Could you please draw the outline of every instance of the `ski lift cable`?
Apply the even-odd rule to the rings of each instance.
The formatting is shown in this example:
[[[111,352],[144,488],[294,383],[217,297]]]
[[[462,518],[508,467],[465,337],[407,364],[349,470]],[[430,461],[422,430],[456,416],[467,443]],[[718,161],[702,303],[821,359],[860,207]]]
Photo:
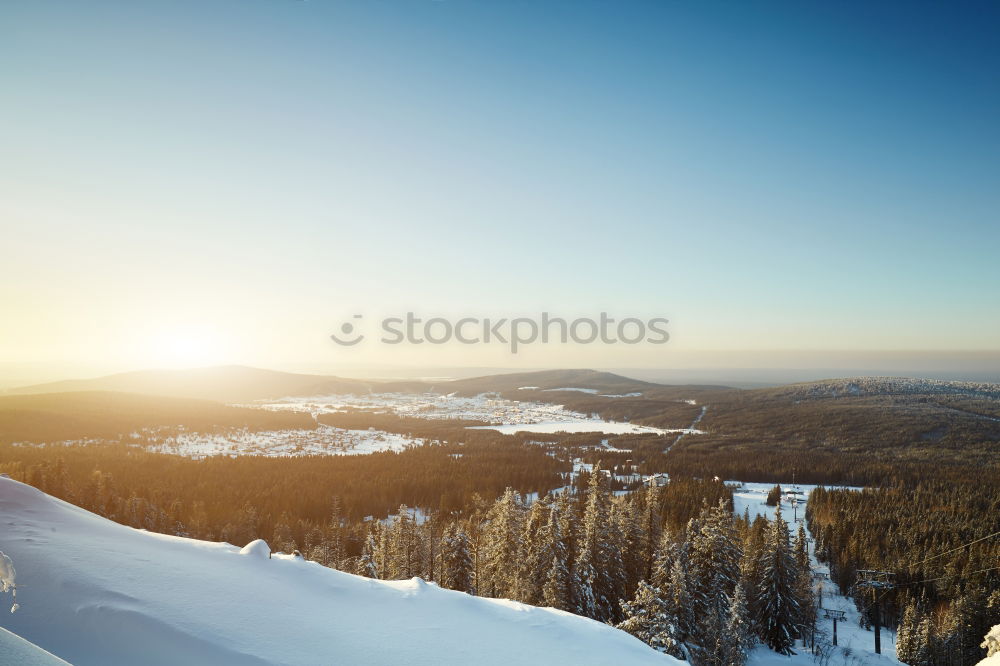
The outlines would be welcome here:
[[[940,577],[918,581],[897,584],[897,586],[912,585],[922,583],[935,582],[949,577],[947,576],[940,576]],[[969,576],[977,574],[996,570],[1000,570],[1000,566],[974,571],[959,577],[959,579],[964,579]]]
[[[992,538],[1000,535],[1000,531],[997,532],[962,545],[930,557],[924,560],[909,566],[914,567],[919,566],[927,562],[951,553],[958,551],[975,544]]]

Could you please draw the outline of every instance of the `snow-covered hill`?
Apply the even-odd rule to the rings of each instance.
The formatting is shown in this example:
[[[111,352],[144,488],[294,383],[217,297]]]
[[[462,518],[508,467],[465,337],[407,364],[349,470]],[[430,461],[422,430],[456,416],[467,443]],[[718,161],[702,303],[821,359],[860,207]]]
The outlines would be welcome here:
[[[114,523],[7,478],[0,477],[0,549],[12,558],[17,574],[19,611],[0,613],[0,626],[73,664],[179,664],[428,664],[678,664],[627,634],[584,617],[509,601],[483,599],[442,589],[417,579],[393,582],[372,580],[340,572],[289,555],[269,555],[262,541],[243,548],[144,532]],[[3,649],[32,649],[4,633]]]

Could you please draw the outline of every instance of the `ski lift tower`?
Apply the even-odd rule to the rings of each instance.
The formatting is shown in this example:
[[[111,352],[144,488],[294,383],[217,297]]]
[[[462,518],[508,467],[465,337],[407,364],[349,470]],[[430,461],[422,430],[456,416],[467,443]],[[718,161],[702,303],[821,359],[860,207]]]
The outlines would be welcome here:
[[[837,622],[846,620],[846,612],[832,609],[821,608],[824,613],[824,618],[833,620],[833,625],[832,642],[833,646],[838,646]]]
[[[881,654],[880,617],[879,598],[878,591],[892,589],[895,585],[895,574],[891,572],[871,570],[857,570],[858,579],[854,586],[860,590],[870,590],[872,594],[872,611],[874,631],[875,654]]]

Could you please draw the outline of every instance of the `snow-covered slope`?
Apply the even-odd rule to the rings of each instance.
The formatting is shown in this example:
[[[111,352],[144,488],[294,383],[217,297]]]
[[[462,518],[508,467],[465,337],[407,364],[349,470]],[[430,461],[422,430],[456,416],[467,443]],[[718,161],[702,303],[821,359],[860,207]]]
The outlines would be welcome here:
[[[0,664],[6,664],[22,666],[66,666],[66,662],[20,637],[15,635],[0,627]]]
[[[0,476],[0,549],[11,557],[17,570],[19,611],[0,613],[0,626],[78,666],[125,664],[395,664],[678,664],[629,635],[589,619],[509,601],[480,599],[418,580],[383,582],[350,575],[290,556],[269,557],[263,542],[245,548],[154,534],[122,526],[51,497],[27,485]]]

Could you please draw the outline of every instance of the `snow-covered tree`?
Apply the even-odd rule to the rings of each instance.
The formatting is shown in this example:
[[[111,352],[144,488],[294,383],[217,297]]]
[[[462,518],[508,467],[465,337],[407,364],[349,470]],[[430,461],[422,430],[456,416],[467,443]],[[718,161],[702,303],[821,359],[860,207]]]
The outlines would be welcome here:
[[[651,478],[642,496],[643,513],[642,518],[642,540],[640,546],[640,557],[643,564],[643,576],[645,580],[652,580],[653,570],[655,563],[656,551],[659,544],[662,530],[662,518],[660,508],[660,488],[655,478]]]
[[[756,642],[749,618],[749,612],[745,589],[742,584],[738,584],[730,601],[729,617],[721,639],[719,654],[722,663],[726,666],[743,666],[749,653],[753,648]]]
[[[513,598],[517,591],[517,578],[522,552],[522,541],[524,517],[524,509],[519,495],[511,488],[507,488],[504,495],[500,497],[487,514],[487,523],[483,537],[483,552],[480,564],[482,579],[478,586],[480,594],[498,598]]]
[[[980,647],[987,650],[987,657],[1000,654],[1000,625],[995,625],[986,636]]]
[[[762,641],[773,650],[784,655],[794,654],[793,648],[796,632],[796,624],[801,613],[796,593],[797,567],[789,547],[787,523],[782,518],[779,504],[775,517],[768,529],[760,558],[760,580],[757,592],[759,600],[757,611],[760,615],[757,619],[758,630]]]
[[[377,563],[379,554],[378,537],[374,531],[369,531],[366,537],[359,560],[356,573],[360,575],[372,578],[381,578],[381,572]]]
[[[525,524],[522,542],[524,550],[518,579],[517,598],[528,604],[539,605],[544,597],[543,589],[547,579],[552,559],[552,541],[549,529],[550,506],[547,498],[541,498],[532,504]]]
[[[462,526],[456,523],[452,523],[446,528],[441,540],[440,549],[441,562],[439,580],[441,586],[450,589],[474,593],[473,581],[474,567],[468,535]]]
[[[896,644],[897,659],[904,663],[914,665],[919,651],[919,626],[921,618],[915,599],[911,599],[905,608],[902,619],[898,628]]]
[[[690,589],[688,567],[686,551],[681,550],[673,560],[668,581],[662,591],[662,596],[666,604],[668,619],[672,627],[674,647],[669,653],[673,656],[690,661],[698,646],[692,644],[692,640],[697,630],[697,620],[693,610],[693,600]]]
[[[624,595],[624,576],[619,543],[611,522],[611,494],[607,486],[606,476],[597,463],[591,472],[578,561],[578,571],[581,587],[581,613],[602,621],[614,620],[620,617],[619,601]]]
[[[550,507],[546,529],[550,542],[550,551],[552,556],[543,588],[543,603],[548,606],[568,611],[576,610],[576,601],[579,588],[579,582],[570,564],[570,548],[563,536],[562,517],[559,510],[561,504],[557,504]]]
[[[420,546],[415,522],[407,506],[401,505],[391,525],[384,530],[387,536],[386,570],[384,574],[386,578],[393,580],[407,579],[420,574]]]
[[[667,602],[660,597],[658,590],[644,581],[640,581],[635,598],[631,602],[621,601],[623,620],[617,627],[635,636],[655,649],[670,654],[676,654],[680,649],[676,637],[676,628],[672,623]]]
[[[721,654],[723,643],[723,635],[728,624],[731,597],[739,579],[739,567],[741,552],[732,515],[724,503],[720,502],[718,506],[704,509],[697,520],[690,520],[687,530],[690,542],[689,567],[689,580],[694,614],[699,620],[692,630],[690,639],[698,658],[698,662],[707,666],[722,666],[725,662],[725,655]]]
[[[796,596],[799,608],[797,621],[799,636],[804,639],[812,635],[816,621],[816,608],[813,590],[812,570],[808,552],[808,543],[804,528],[800,523],[793,548],[796,565]]]
[[[0,550],[0,592],[4,593],[11,592],[12,594],[13,604],[11,608],[11,613],[15,612],[19,607],[16,601],[16,573],[11,558]]]

